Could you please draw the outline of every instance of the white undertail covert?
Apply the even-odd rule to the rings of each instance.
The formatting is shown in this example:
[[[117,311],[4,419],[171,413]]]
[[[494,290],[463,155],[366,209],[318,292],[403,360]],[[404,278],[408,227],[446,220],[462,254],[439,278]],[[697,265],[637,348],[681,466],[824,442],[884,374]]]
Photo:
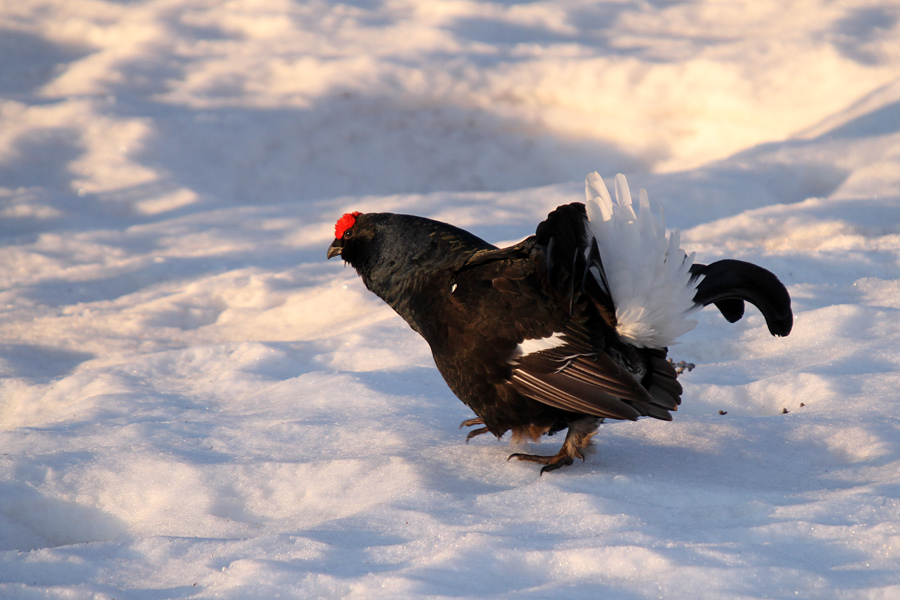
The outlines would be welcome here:
[[[633,206],[631,194],[625,177],[620,173],[615,180],[615,203],[599,174],[595,172],[586,177],[586,205],[588,217],[587,248],[591,246],[591,236],[596,239],[613,301],[616,307],[617,333],[635,346],[656,348],[667,347],[675,343],[677,337],[693,329],[697,321],[688,317],[698,308],[693,301],[699,279],[691,280],[690,270],[694,255],[687,255],[680,247],[679,231],[666,232],[662,210],[657,217],[651,213],[648,196],[644,189],[639,190],[637,211]]]

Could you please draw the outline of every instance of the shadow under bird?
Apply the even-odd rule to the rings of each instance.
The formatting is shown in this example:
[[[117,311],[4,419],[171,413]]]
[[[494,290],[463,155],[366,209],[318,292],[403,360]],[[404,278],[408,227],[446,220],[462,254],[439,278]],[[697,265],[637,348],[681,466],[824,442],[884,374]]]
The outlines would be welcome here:
[[[669,421],[683,394],[674,366],[667,358],[668,346],[696,325],[691,314],[713,303],[730,323],[742,318],[746,300],[760,309],[773,336],[788,336],[793,322],[789,293],[776,276],[764,268],[739,260],[721,260],[708,265],[697,264],[679,246],[679,232],[667,232],[661,217],[652,214],[645,190],[641,190],[635,207],[625,177],[617,175],[615,203],[599,175],[592,172],[585,181],[587,202],[558,206],[536,229],[535,234],[512,246],[500,249],[455,226],[421,217],[387,213],[347,213],[337,221],[328,259],[339,255],[356,270],[367,288],[384,300],[430,345],[436,365],[451,390],[477,415],[461,424],[472,428],[466,439],[488,432],[499,437],[510,431],[516,442],[568,429],[562,448],[553,456],[516,453],[508,457],[543,464],[542,473],[570,465],[583,454],[603,419],[636,419],[644,415]]]

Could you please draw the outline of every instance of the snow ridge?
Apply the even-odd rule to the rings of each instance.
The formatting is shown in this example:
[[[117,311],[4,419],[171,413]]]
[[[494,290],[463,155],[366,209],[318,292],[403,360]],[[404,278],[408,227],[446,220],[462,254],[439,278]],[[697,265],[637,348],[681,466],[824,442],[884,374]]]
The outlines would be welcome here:
[[[612,201],[608,189],[598,173],[594,172],[586,177],[586,192],[588,221],[587,234],[597,240],[612,297],[616,307],[617,333],[638,347],[666,347],[674,344],[677,337],[693,329],[697,321],[688,317],[697,307],[693,301],[699,279],[691,279],[690,269],[694,255],[687,256],[680,246],[680,235],[677,230],[667,233],[662,213],[657,217],[651,214],[648,196],[644,188],[639,191],[638,209],[635,213],[629,186],[624,175],[618,174],[615,180],[616,202]]]

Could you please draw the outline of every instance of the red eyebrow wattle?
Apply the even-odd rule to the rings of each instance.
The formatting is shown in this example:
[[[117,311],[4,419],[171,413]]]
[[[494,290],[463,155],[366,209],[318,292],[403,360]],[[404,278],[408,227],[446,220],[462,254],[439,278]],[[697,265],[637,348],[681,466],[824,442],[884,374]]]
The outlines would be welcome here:
[[[352,228],[355,224],[357,216],[361,214],[358,210],[354,212],[345,214],[335,223],[335,238],[340,239],[346,230]]]

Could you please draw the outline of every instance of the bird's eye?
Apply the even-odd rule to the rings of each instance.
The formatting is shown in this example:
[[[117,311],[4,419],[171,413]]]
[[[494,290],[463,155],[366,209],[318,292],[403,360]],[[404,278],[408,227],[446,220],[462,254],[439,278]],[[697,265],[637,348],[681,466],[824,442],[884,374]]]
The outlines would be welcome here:
[[[344,232],[342,237],[345,239],[349,239],[349,238],[353,237],[354,232],[352,228],[348,229]]]

